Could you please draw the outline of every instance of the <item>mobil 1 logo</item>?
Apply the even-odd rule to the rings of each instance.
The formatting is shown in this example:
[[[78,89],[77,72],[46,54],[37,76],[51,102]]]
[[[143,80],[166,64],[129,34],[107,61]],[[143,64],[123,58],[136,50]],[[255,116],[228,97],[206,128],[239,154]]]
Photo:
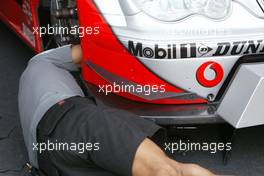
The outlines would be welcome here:
[[[181,44],[177,43],[172,43],[163,45],[155,44],[145,44],[140,42],[128,41],[127,47],[129,52],[134,56],[143,58],[154,59],[173,59],[196,58],[203,57],[222,56],[245,55],[253,54],[264,53],[264,40],[250,40],[248,41],[222,42],[216,43],[185,43]]]

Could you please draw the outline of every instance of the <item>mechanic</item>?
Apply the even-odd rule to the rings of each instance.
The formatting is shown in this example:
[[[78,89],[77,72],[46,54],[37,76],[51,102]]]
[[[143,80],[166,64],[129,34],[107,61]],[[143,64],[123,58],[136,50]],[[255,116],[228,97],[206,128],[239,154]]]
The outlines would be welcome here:
[[[183,164],[170,159],[165,154],[151,139],[162,133],[162,128],[151,122],[130,113],[108,108],[91,96],[85,97],[84,93],[70,72],[79,70],[82,58],[81,45],[69,45],[44,52],[32,58],[29,63],[20,80],[19,95],[19,108],[24,137],[29,155],[30,163],[44,175],[53,176],[72,176],[76,175],[81,176],[87,175],[96,176],[130,175],[135,176],[214,176],[211,172],[194,164]],[[37,143],[60,142],[69,143],[97,143],[100,147],[98,151],[92,150],[87,150],[84,152],[80,152],[72,150],[47,150],[40,152],[32,148]]]

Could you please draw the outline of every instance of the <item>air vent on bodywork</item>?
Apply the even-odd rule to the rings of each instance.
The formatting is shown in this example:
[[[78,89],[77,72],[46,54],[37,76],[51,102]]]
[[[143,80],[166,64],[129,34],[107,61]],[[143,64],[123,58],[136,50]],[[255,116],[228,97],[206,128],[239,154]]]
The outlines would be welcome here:
[[[16,0],[17,3],[22,6],[22,0]]]

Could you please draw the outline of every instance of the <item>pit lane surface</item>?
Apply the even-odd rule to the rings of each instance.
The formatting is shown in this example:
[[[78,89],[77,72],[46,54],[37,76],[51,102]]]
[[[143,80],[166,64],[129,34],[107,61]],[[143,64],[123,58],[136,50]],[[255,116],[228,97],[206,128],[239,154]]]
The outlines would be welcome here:
[[[24,143],[18,114],[17,101],[17,95],[19,78],[26,66],[28,59],[32,57],[34,53],[11,31],[6,28],[4,24],[0,23],[0,104],[0,176],[19,176],[27,175],[22,168],[28,160]],[[195,152],[179,153],[171,155],[174,158],[179,161],[186,162],[197,163],[212,170],[214,173],[244,176],[264,176],[264,126],[254,128],[244,129],[236,132],[231,159],[225,166],[223,163],[223,153],[211,154],[208,152]],[[204,142],[214,142],[220,141],[223,132],[226,132],[226,126],[213,125],[211,126],[203,126],[197,129],[185,130],[177,129],[172,131],[177,135],[168,138],[168,141],[174,141],[177,139],[183,139]]]

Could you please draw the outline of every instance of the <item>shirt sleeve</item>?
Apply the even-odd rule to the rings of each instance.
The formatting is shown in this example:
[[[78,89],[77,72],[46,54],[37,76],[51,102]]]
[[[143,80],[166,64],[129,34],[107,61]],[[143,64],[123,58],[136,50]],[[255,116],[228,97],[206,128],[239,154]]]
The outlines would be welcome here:
[[[78,67],[72,62],[71,47],[71,45],[68,45],[54,49],[46,51],[37,55],[30,60],[29,64],[34,61],[41,60],[45,62],[49,62],[60,68],[70,71],[78,71]]]
[[[72,61],[71,56],[71,50],[70,45],[63,47],[44,52],[38,55],[31,59],[26,69],[23,73],[20,79],[19,92],[18,96],[19,110],[21,122],[25,143],[27,147],[30,161],[33,166],[38,167],[37,156],[37,152],[33,150],[33,144],[37,142],[36,130],[39,122],[46,112],[55,104],[65,99],[76,96],[84,97],[84,93],[74,78],[70,73],[70,71],[77,71],[78,69]]]

